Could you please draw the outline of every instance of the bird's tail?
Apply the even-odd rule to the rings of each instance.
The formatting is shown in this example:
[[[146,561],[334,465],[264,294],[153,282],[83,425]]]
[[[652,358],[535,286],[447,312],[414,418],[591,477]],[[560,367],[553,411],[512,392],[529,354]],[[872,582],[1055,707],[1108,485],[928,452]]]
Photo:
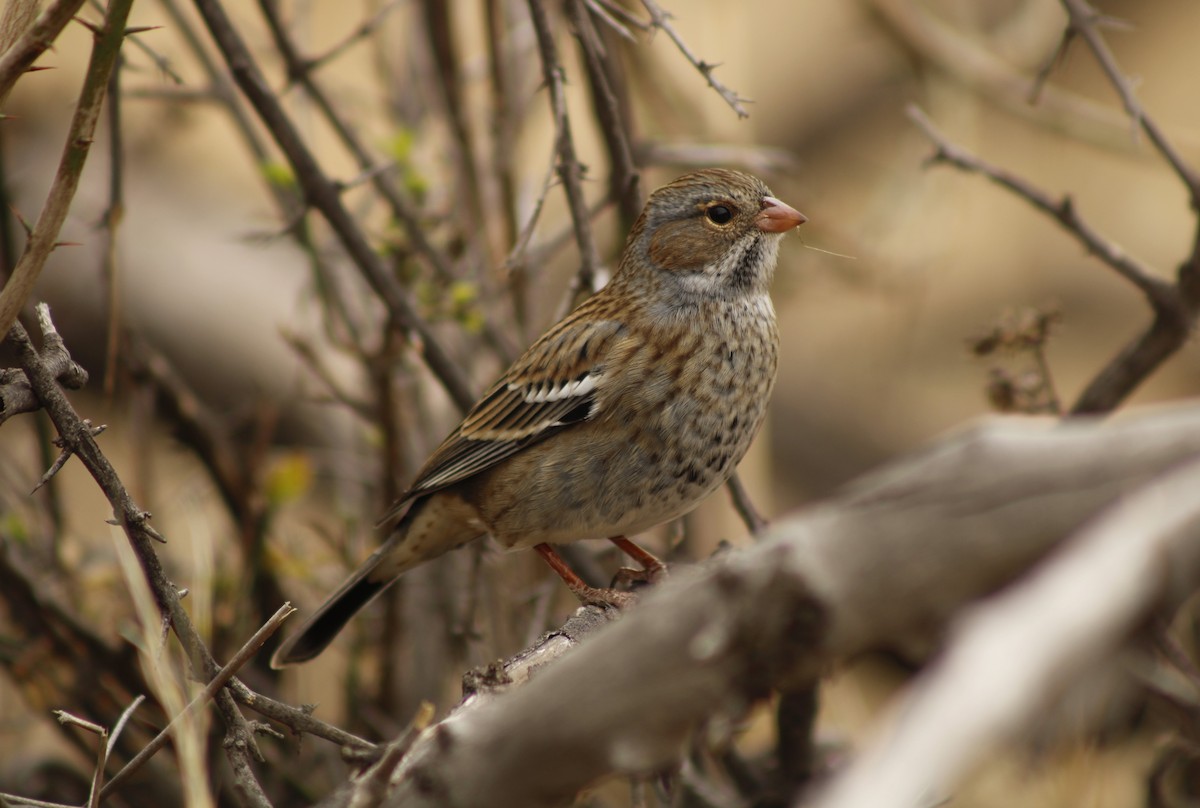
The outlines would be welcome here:
[[[310,660],[319,654],[329,645],[351,618],[391,584],[396,579],[372,581],[370,574],[379,563],[378,552],[365,563],[312,615],[301,626],[298,631],[283,642],[271,657],[270,665],[274,670]]]
[[[376,550],[297,630],[280,645],[271,657],[270,666],[276,670],[315,658],[328,646],[355,615],[399,578],[400,574],[424,560],[404,545],[412,511],[408,511],[394,528],[387,541]]]

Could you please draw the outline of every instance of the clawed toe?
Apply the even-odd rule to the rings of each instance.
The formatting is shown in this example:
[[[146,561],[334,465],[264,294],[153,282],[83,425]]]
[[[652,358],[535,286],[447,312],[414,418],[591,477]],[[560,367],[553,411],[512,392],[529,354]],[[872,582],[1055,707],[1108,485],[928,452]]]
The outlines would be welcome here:
[[[611,583],[611,588],[623,592],[634,592],[664,580],[667,576],[667,569],[664,564],[656,567],[644,569],[636,569],[625,567],[618,569]]]
[[[636,603],[639,597],[638,593],[631,591],[620,591],[616,589],[606,588],[585,587],[581,589],[571,589],[583,606],[593,605],[603,608],[611,608],[619,610],[623,610]]]

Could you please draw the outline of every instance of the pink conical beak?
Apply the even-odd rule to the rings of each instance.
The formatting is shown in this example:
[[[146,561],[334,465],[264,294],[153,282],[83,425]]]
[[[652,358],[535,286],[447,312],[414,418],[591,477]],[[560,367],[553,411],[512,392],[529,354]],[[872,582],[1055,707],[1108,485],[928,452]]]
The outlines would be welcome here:
[[[763,207],[755,221],[757,227],[764,232],[773,233],[782,233],[792,229],[806,222],[808,217],[778,199],[769,196],[763,198],[762,203]]]

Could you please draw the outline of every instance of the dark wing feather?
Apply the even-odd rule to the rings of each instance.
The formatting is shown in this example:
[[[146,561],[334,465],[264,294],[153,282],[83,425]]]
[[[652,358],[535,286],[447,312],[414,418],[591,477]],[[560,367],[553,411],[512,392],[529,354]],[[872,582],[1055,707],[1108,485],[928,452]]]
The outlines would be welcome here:
[[[490,468],[528,446],[570,425],[591,419],[598,413],[597,396],[606,383],[607,361],[614,349],[628,334],[618,321],[597,318],[600,296],[595,296],[539,339],[478,402],[455,431],[431,455],[404,496],[379,523],[384,524],[401,515],[413,497],[445,488]]]

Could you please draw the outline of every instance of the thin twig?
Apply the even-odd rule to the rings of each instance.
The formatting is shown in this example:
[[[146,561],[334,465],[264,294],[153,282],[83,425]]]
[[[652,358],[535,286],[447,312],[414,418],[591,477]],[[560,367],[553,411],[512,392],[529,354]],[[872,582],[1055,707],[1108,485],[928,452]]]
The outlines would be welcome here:
[[[948,140],[918,106],[909,104],[907,115],[935,145],[935,152],[929,161],[946,163],[965,171],[979,173],[1012,192],[1055,219],[1092,254],[1096,256],[1143,292],[1155,310],[1177,310],[1180,304],[1174,285],[1125,253],[1120,247],[1103,237],[1081,218],[1069,196],[1056,200],[1021,177],[989,163]]]
[[[754,504],[743,484],[736,470],[730,477],[726,484],[730,495],[733,506],[752,535],[756,535],[768,525],[767,519],[763,517]]]
[[[592,234],[582,182],[584,170],[576,155],[564,89],[564,74],[547,11],[542,0],[527,0],[540,52],[544,82],[547,88],[556,131],[557,170],[564,188],[579,250],[581,264],[572,287],[573,303],[595,291],[600,262],[599,254]]]
[[[101,799],[110,795],[118,785],[137,771],[160,749],[165,745],[172,735],[172,728],[186,715],[207,704],[258,651],[296,609],[289,603],[285,603],[276,612],[238,651],[228,663],[219,670],[200,694],[193,698],[184,710],[173,718],[143,749],[109,780],[99,794]]]
[[[115,0],[110,5],[102,28],[95,35],[90,59],[83,87],[74,113],[54,180],[36,224],[29,236],[24,252],[0,294],[0,334],[7,334],[27,300],[46,261],[55,246],[77,188],[94,136],[96,126],[112,72],[117,61],[132,0]],[[6,91],[4,57],[0,57],[0,98]],[[21,41],[10,49],[10,53],[28,38],[23,36]],[[39,30],[40,19],[29,32]]]
[[[749,114],[743,103],[751,103],[750,99],[742,97],[714,77],[714,69],[720,65],[706,62],[695,56],[669,21],[670,17],[654,0],[641,0],[642,4],[651,16],[653,26],[665,32],[685,58],[703,75],[709,85],[718,93],[740,118],[748,118]]]
[[[506,16],[507,4],[501,0],[485,0],[484,9],[489,72],[491,139],[491,158],[489,167],[495,178],[503,220],[503,244],[511,253],[518,239],[517,186],[514,163],[516,157],[513,76],[521,65],[514,63]],[[508,273],[506,285],[512,302],[513,316],[519,332],[523,332],[528,323],[528,268],[522,265],[505,264]]]
[[[593,22],[585,0],[569,0],[566,8],[584,55],[583,62],[591,91],[593,109],[606,145],[610,163],[609,194],[617,203],[624,230],[628,230],[639,215],[644,202],[632,147],[633,136],[628,113],[617,94],[620,83],[614,80],[614,73],[618,68],[615,60],[606,50]]]
[[[460,408],[467,409],[474,403],[474,396],[463,372],[442,347],[431,329],[417,313],[397,279],[371,245],[343,204],[336,186],[323,172],[292,121],[283,109],[277,96],[270,90],[253,56],[218,0],[194,0],[197,8],[231,68],[237,83],[289,161],[309,203],[322,213],[364,278],[380,297],[400,324],[418,338],[425,363]]]
[[[1184,159],[1166,137],[1155,121],[1145,113],[1135,96],[1133,84],[1120,69],[1113,54],[1094,24],[1101,17],[1085,0],[1060,0],[1069,15],[1071,28],[1085,41],[1119,95],[1128,114],[1135,124],[1142,128],[1188,189],[1193,209],[1200,209],[1200,176]]]
[[[180,601],[180,594],[168,579],[152,542],[162,538],[149,525],[147,512],[138,507],[108,460],[98,447],[89,427],[80,418],[57,384],[21,324],[16,322],[7,337],[16,347],[20,361],[34,391],[64,441],[85,466],[112,506],[114,522],[121,527],[128,538],[161,612],[181,642],[195,673],[211,679],[217,673],[218,667]],[[241,757],[250,754],[262,759],[253,741],[253,733],[227,690],[222,690],[215,696],[218,709],[228,729],[245,740],[241,745],[227,745],[226,753],[232,765],[237,765]],[[239,781],[248,798],[267,800],[255,778]]]
[[[109,142],[108,187],[109,191],[108,206],[102,217],[104,240],[101,263],[101,275],[106,296],[107,324],[103,389],[106,396],[111,397],[115,389],[122,320],[121,285],[117,270],[118,235],[124,216],[124,157],[122,121],[122,99],[120,95],[120,84],[122,61],[118,60],[111,73],[108,92],[107,117]]]
[[[37,18],[29,29],[0,56],[0,101],[6,98],[16,81],[27,72],[37,58],[53,45],[54,41],[83,5],[84,0],[54,0]]]
[[[370,37],[395,10],[406,4],[409,0],[390,0],[339,42],[327,49],[324,53],[306,60],[306,73],[318,70],[341,55],[357,43]]]

